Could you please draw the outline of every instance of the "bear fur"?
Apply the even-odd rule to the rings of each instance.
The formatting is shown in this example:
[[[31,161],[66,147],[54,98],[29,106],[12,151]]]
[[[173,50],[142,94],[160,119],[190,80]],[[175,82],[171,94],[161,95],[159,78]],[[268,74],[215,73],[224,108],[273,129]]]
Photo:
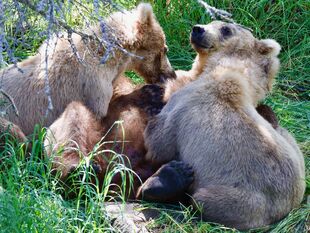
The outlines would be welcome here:
[[[155,85],[145,85],[141,87],[136,87],[126,76],[122,76],[113,83],[114,93],[108,109],[107,115],[101,120],[97,119],[93,113],[81,102],[73,102],[68,105],[64,112],[48,129],[44,144],[48,156],[53,156],[54,164],[54,169],[61,172],[61,179],[65,181],[69,174],[76,169],[80,162],[82,156],[89,156],[89,153],[93,151],[94,146],[101,141],[110,143],[102,145],[99,150],[112,150],[119,154],[126,155],[125,164],[131,167],[139,177],[134,177],[134,186],[132,196],[140,185],[144,181],[154,173],[157,168],[146,162],[144,157],[146,153],[144,145],[143,133],[150,116],[159,112],[163,107],[161,91],[159,86]],[[110,153],[103,153],[94,157],[92,163],[99,179],[99,184],[103,183],[108,164],[113,155]],[[114,178],[114,182],[119,184],[123,181],[118,176]],[[121,125],[114,125],[116,121],[122,121]]]
[[[59,117],[69,103],[73,101],[79,101],[85,104],[95,115],[99,119],[105,116],[112,96],[112,82],[116,79],[126,70],[133,70],[147,78],[149,83],[153,83],[168,77],[172,77],[175,75],[167,58],[166,51],[165,36],[154,15],[150,4],[140,3],[136,9],[130,11],[113,13],[106,21],[106,28],[111,27],[118,40],[120,47],[138,56],[132,56],[119,50],[114,51],[113,56],[104,64],[100,64],[100,60],[105,51],[99,44],[96,39],[89,38],[86,43],[78,34],[72,34],[72,39],[79,54],[83,59],[83,63],[74,55],[66,34],[60,38],[52,38],[47,46],[46,42],[39,50],[38,54],[17,64],[22,72],[13,66],[6,68],[0,72],[1,82],[1,88],[12,97],[20,114],[16,115],[13,109],[8,110],[6,119],[19,126],[26,135],[32,133],[35,124],[39,123],[43,126],[48,126]],[[45,56],[46,50],[48,55],[48,78],[53,106],[52,110],[45,117],[48,107],[48,99],[45,93]],[[97,35],[101,35],[101,29],[99,24],[92,29]]]
[[[2,132],[0,136],[0,149],[6,142],[6,136],[9,136],[15,139],[19,142],[26,142],[27,140],[26,136],[24,134],[20,128],[17,125],[13,124],[5,119],[0,117],[0,132]]]
[[[280,220],[291,210],[299,205],[302,200],[305,189],[305,170],[303,157],[294,138],[284,129],[280,127],[274,128],[255,109],[259,101],[265,97],[267,92],[271,90],[273,79],[279,69],[279,61],[277,57],[280,50],[279,44],[273,40],[258,40],[248,31],[239,26],[219,21],[215,21],[207,25],[198,25],[193,29],[192,40],[197,47],[218,52],[207,59],[205,70],[199,78],[173,94],[161,112],[149,122],[144,133],[147,151],[146,158],[154,164],[160,165],[175,159],[183,161],[193,167],[195,174],[195,179],[189,190],[193,198],[193,206],[201,207],[203,219],[243,230],[265,226]]]
[[[109,107],[107,116],[100,122],[91,114],[90,110],[81,103],[76,102],[69,105],[61,117],[51,125],[50,130],[45,142],[48,156],[57,151],[62,147],[76,147],[76,143],[84,155],[90,153],[97,142],[108,132],[103,141],[127,141],[122,149],[120,145],[114,148],[115,152],[124,154],[128,157],[132,169],[136,172],[143,182],[156,171],[157,167],[145,161],[145,156],[146,150],[144,144],[143,132],[145,128],[150,116],[159,112],[163,106],[161,95],[164,90],[165,103],[169,96],[174,92],[190,82],[197,79],[206,65],[207,56],[215,54],[205,49],[202,49],[192,44],[197,53],[197,56],[190,71],[177,70],[177,79],[169,79],[163,85],[163,90],[159,88],[143,88],[135,86],[130,79],[123,75],[113,82],[113,96]],[[76,151],[72,150],[65,150],[61,156],[55,158],[55,168],[62,172],[62,179],[66,179],[70,171],[74,170],[80,161],[80,157]],[[107,163],[99,158],[94,158],[96,165],[100,182],[104,179]],[[271,109],[266,106],[261,106],[260,114],[265,115],[269,112],[269,115],[274,117],[274,123],[277,124],[277,120]],[[123,120],[122,128],[113,127],[109,132],[110,127],[118,120]],[[134,194],[141,183],[138,178],[134,180]],[[106,149],[110,149],[113,146],[109,143]],[[88,138],[93,138],[95,139],[86,141]],[[146,77],[145,82],[149,82]],[[125,133],[124,137],[122,129]],[[53,144],[53,148],[49,147]],[[120,180],[115,182],[122,182]]]
[[[172,93],[192,81],[197,79],[202,72],[208,53],[201,49],[193,47],[197,52],[197,56],[190,71],[186,71],[180,70],[176,71],[176,79],[171,78],[166,80],[162,85],[164,89],[158,88],[152,93],[142,89],[141,86],[135,86],[130,79],[123,75],[113,82],[113,95],[109,106],[107,115],[104,119],[100,121],[93,117],[89,109],[80,102],[71,103],[65,110],[63,114],[50,126],[45,142],[45,146],[48,155],[51,155],[59,150],[60,147],[72,148],[78,146],[83,155],[90,153],[97,142],[109,131],[105,138],[104,141],[122,141],[126,140],[125,146],[122,150],[120,144],[118,147],[113,148],[115,152],[124,154],[128,157],[132,170],[136,172],[140,179],[134,179],[134,185],[133,194],[135,194],[139,186],[159,168],[145,161],[146,150],[144,144],[143,132],[151,115],[160,111],[163,106],[163,102],[166,102]],[[55,156],[55,168],[62,173],[61,177],[64,181],[71,171],[75,169],[80,161],[80,157],[75,150],[64,150],[62,156]],[[94,159],[95,163],[99,165],[98,176],[100,183],[103,181],[107,166],[107,163],[99,157]],[[125,133],[125,138],[121,129],[114,127],[109,132],[110,127],[118,120],[122,121],[122,127]],[[87,145],[85,139],[90,136],[90,132],[95,136],[95,140],[88,141]],[[148,76],[143,76],[146,83],[152,83]],[[111,144],[105,148],[110,149]],[[164,98],[160,97],[164,93]],[[117,180],[116,183],[122,182]],[[79,128],[75,128],[78,124]]]
[[[193,43],[191,43],[193,48],[197,53],[196,57],[192,65],[192,68],[188,71],[181,70],[177,70],[175,71],[176,75],[176,79],[168,79],[164,84],[164,93],[163,102],[167,102],[173,93],[180,89],[189,83],[197,79],[201,74],[204,70],[205,66],[206,66],[208,57],[212,56],[213,55],[212,51],[206,51],[196,47]]]

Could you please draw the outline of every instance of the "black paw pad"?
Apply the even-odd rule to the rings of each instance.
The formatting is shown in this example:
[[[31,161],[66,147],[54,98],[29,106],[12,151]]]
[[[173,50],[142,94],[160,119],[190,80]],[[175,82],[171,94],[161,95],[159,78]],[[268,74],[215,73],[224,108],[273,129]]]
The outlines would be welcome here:
[[[152,176],[143,184],[139,190],[137,197],[146,200],[151,201],[168,202],[172,202],[176,201],[185,194],[185,192],[190,186],[194,179],[194,172],[192,168],[188,165],[180,161],[172,161],[162,166],[153,176]]]

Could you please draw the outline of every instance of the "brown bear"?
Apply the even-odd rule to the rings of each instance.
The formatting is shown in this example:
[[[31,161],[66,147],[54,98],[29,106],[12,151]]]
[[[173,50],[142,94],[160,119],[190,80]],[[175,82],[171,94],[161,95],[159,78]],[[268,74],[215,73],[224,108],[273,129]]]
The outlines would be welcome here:
[[[143,133],[149,118],[158,113],[163,107],[161,87],[156,85],[145,85],[139,88],[135,87],[129,79],[125,77],[120,77],[118,81],[113,83],[115,92],[110,103],[107,115],[101,121],[95,118],[94,114],[81,102],[74,102],[70,103],[63,113],[48,129],[44,144],[48,156],[53,156],[54,170],[62,172],[60,178],[65,181],[71,173],[75,171],[84,156],[89,156],[97,143],[101,145],[96,154],[91,161],[91,165],[97,176],[100,187],[103,183],[109,162],[114,155],[110,150],[123,155],[126,166],[130,167],[136,174],[133,178],[132,191],[128,197],[134,198],[139,186],[157,170],[158,166],[153,166],[145,160],[146,151],[144,145]],[[124,183],[119,174],[112,179],[114,184],[120,184]],[[179,168],[183,168],[183,164],[179,163],[173,166]],[[122,121],[121,125],[114,123]],[[99,152],[105,150],[107,152]]]
[[[158,166],[153,165],[145,160],[145,156],[146,150],[144,146],[143,132],[149,119],[161,110],[163,106],[162,97],[157,94],[163,91],[152,85],[147,85],[141,88],[135,87],[131,81],[125,77],[121,77],[114,84],[115,93],[109,107],[107,116],[100,123],[93,115],[82,103],[76,102],[70,104],[66,109],[63,115],[51,125],[50,129],[52,134],[47,135],[45,143],[48,154],[49,155],[63,147],[68,148],[61,152],[61,156],[56,155],[54,168],[61,171],[61,177],[64,181],[72,170],[73,172],[79,164],[81,158],[78,152],[75,148],[78,146],[80,152],[84,155],[88,155],[103,136],[108,132],[103,141],[109,141],[114,143],[107,144],[106,149],[112,149],[117,153],[121,153],[127,156],[128,160],[128,164],[137,175],[134,179],[131,197],[141,198],[137,191],[143,182],[156,172]],[[186,164],[178,162],[174,162],[163,165],[154,176],[159,177],[163,177],[165,181],[165,186],[161,188],[164,195],[157,201],[166,202],[176,202],[184,199],[184,191],[192,181],[192,171]],[[100,182],[98,183],[102,184],[108,163],[107,161],[111,155],[106,153],[104,161],[100,156],[94,158],[92,165],[95,169]],[[111,126],[118,120],[123,120],[122,127],[114,127],[110,130]],[[264,106],[263,112],[272,115],[273,111]],[[116,176],[113,182],[120,184],[122,181],[119,176]],[[51,143],[53,146],[53,152],[49,150]],[[150,184],[148,181],[148,189],[151,189]],[[123,141],[126,141],[123,148]]]
[[[113,96],[109,107],[107,115],[100,123],[82,103],[73,103],[69,105],[65,112],[50,128],[50,133],[47,137],[46,142],[46,146],[53,144],[54,148],[46,147],[49,155],[53,152],[59,150],[59,146],[72,147],[76,147],[75,142],[79,147],[80,151],[85,155],[91,152],[94,146],[116,121],[123,120],[122,129],[115,127],[105,137],[104,141],[118,141],[119,145],[113,148],[117,153],[125,154],[128,158],[132,168],[144,182],[158,168],[145,161],[145,156],[146,150],[144,146],[143,132],[150,117],[158,113],[164,105],[162,101],[162,93],[164,90],[164,100],[167,100],[171,94],[182,87],[186,84],[198,78],[206,64],[207,57],[215,53],[217,51],[209,51],[196,46],[192,43],[193,48],[197,51],[197,56],[190,71],[176,71],[177,75],[177,79],[169,79],[163,86],[164,89],[150,85],[141,88],[140,86],[136,87],[129,78],[122,76],[113,82]],[[80,157],[76,151],[72,150],[66,150],[60,157],[56,156],[55,168],[62,171],[62,179],[65,179],[70,171],[74,170],[80,162]],[[171,182],[166,178],[165,194],[165,198],[161,197],[159,201],[176,201],[183,198],[181,190],[184,190],[191,180],[191,177],[183,177],[183,184],[174,185],[170,185]],[[166,176],[167,171],[174,182],[174,175],[180,176],[189,174],[180,172],[185,165],[179,162],[166,165],[157,172],[154,176]],[[104,174],[106,170],[107,163],[99,158],[95,158],[95,163],[101,166],[95,166],[101,181],[104,179]],[[277,120],[271,109],[266,106],[262,106],[256,109],[261,111],[260,115],[268,113],[273,117],[273,121],[277,124]],[[134,193],[141,184],[140,180],[136,177],[134,184]],[[126,141],[124,149],[120,146],[125,139]],[[108,144],[107,148],[112,147],[114,145]],[[148,83],[148,79],[144,80]]]
[[[286,130],[280,127],[274,129],[271,124],[258,114],[255,108],[260,100],[264,98],[267,92],[271,90],[273,79],[278,70],[279,62],[277,56],[280,50],[279,44],[273,40],[258,40],[247,30],[237,25],[215,21],[207,25],[198,25],[193,28],[192,40],[195,44],[203,49],[220,50],[213,56],[209,57],[206,68],[200,78],[173,94],[161,112],[148,122],[145,132],[145,144],[147,148],[146,158],[153,163],[160,165],[175,159],[182,161],[192,166],[195,173],[195,179],[189,190],[193,198],[193,205],[202,209],[202,216],[204,220],[216,222],[242,230],[265,226],[281,219],[292,209],[298,206],[302,200],[305,189],[305,173],[304,160],[296,142]],[[147,181],[142,189],[142,194],[156,195],[160,197],[161,193],[149,192]]]
[[[72,39],[79,54],[83,59],[83,63],[74,55],[67,36],[59,38],[52,38],[47,45],[46,43],[40,48],[38,54],[21,62],[17,65],[23,72],[12,66],[0,71],[1,83],[1,88],[12,97],[19,111],[18,117],[12,108],[7,113],[6,119],[19,126],[26,135],[32,133],[35,124],[39,123],[43,126],[48,126],[59,117],[69,103],[73,101],[79,101],[85,104],[95,115],[99,119],[105,116],[112,94],[112,82],[116,79],[126,70],[133,70],[146,77],[150,83],[175,75],[166,55],[167,50],[163,31],[156,19],[150,4],[140,3],[137,8],[131,11],[119,12],[113,14],[107,19],[105,28],[111,28],[118,39],[118,46],[137,56],[132,56],[117,49],[108,61],[104,64],[100,64],[101,57],[105,52],[94,37],[89,37],[87,41],[83,40],[80,35],[72,34]],[[48,55],[47,70],[53,108],[45,117],[48,107],[48,98],[45,93],[45,59],[46,51]],[[102,34],[100,24],[91,29],[98,35]]]
[[[102,120],[98,120],[90,110],[82,102],[73,102],[68,105],[64,112],[48,129],[45,141],[45,148],[49,156],[63,148],[60,155],[55,155],[55,167],[62,172],[62,179],[66,178],[69,172],[73,171],[77,167],[80,161],[79,151],[86,157],[92,151],[94,147],[101,139],[105,142],[110,142],[100,148],[102,149],[112,149],[117,153],[126,155],[129,159],[132,167],[142,180],[149,177],[154,171],[151,166],[147,166],[144,172],[143,166],[147,164],[142,163],[146,152],[144,147],[143,132],[146,126],[149,116],[160,111],[162,107],[162,97],[158,95],[160,87],[155,85],[146,85],[141,88],[133,88],[130,93],[121,95],[113,98],[110,103],[107,115]],[[110,156],[109,152],[95,157],[92,165],[96,166],[97,174],[102,182],[108,164],[107,159],[101,159],[106,155]],[[121,77],[121,79],[128,84],[127,89],[132,84],[127,78]],[[120,125],[113,124],[117,121],[123,121]],[[142,175],[145,171],[148,175]],[[122,83],[121,87],[124,87],[124,83]],[[78,148],[79,152],[75,149]]]
[[[146,152],[144,144],[143,132],[150,117],[158,113],[162,108],[169,94],[191,81],[195,80],[203,70],[208,53],[206,51],[193,47],[197,52],[197,56],[190,71],[176,71],[177,75],[177,79],[167,79],[165,83],[161,87],[152,85],[147,85],[143,87],[134,85],[131,80],[123,75],[113,82],[113,95],[108,110],[107,116],[100,122],[93,115],[88,108],[79,102],[75,102],[69,105],[59,119],[50,126],[45,142],[48,156],[63,147],[70,148],[78,146],[80,151],[85,155],[91,152],[95,144],[99,142],[102,136],[109,132],[104,139],[106,141],[119,141],[118,145],[114,148],[115,152],[125,154],[128,158],[132,169],[139,176],[134,179],[133,195],[135,194],[139,186],[159,168],[145,161],[145,156]],[[66,179],[69,173],[75,169],[80,162],[80,157],[76,150],[65,150],[61,155],[55,157],[55,168],[62,172],[61,178]],[[102,183],[106,170],[107,162],[98,157],[94,159],[94,164],[98,173],[100,183]],[[185,165],[181,163],[171,163],[160,170],[166,172],[166,169],[181,170]],[[167,194],[166,201],[179,199],[173,194],[181,192],[174,187],[171,196]],[[114,122],[122,120],[122,129],[114,127],[109,131]],[[147,84],[151,83],[148,76],[143,76]],[[120,147],[125,139],[126,143],[124,148]],[[121,180],[115,180],[116,184],[122,182]],[[113,147],[110,143],[106,148]],[[164,102],[162,97],[163,93],[165,97]],[[185,177],[186,181],[192,180]]]

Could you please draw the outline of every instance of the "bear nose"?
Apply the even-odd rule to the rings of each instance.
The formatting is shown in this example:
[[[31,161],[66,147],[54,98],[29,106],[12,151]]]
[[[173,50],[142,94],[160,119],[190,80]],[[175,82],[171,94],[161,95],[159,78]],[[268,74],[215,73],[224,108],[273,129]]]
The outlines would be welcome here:
[[[199,26],[194,26],[192,29],[192,36],[194,37],[198,37],[202,36],[202,35],[205,31],[203,27]]]

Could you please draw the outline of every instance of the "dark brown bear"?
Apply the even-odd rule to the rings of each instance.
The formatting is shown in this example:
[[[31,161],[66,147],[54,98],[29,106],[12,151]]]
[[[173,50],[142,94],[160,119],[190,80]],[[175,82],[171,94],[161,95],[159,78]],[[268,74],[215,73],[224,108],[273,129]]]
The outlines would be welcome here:
[[[62,173],[61,178],[66,179],[69,173],[75,170],[81,160],[79,152],[84,156],[88,156],[93,150],[94,146],[102,140],[103,144],[101,145],[100,150],[112,150],[116,153],[126,155],[125,160],[127,165],[131,167],[139,177],[134,179],[135,189],[141,185],[140,178],[142,183],[158,169],[145,162],[144,157],[146,153],[144,145],[143,132],[150,116],[159,113],[163,106],[161,86],[153,85],[148,85],[138,88],[133,85],[127,77],[120,77],[118,82],[114,83],[114,94],[110,103],[107,116],[101,120],[97,120],[93,113],[84,105],[80,102],[73,102],[69,104],[63,114],[49,127],[45,142],[45,148],[49,156],[55,155],[54,160],[54,167]],[[107,152],[96,155],[91,163],[98,176],[100,183],[102,183],[104,178],[109,161],[114,154]],[[123,182],[117,175],[113,182],[118,183]],[[61,155],[56,153],[61,151]],[[116,124],[117,121],[122,123]]]

